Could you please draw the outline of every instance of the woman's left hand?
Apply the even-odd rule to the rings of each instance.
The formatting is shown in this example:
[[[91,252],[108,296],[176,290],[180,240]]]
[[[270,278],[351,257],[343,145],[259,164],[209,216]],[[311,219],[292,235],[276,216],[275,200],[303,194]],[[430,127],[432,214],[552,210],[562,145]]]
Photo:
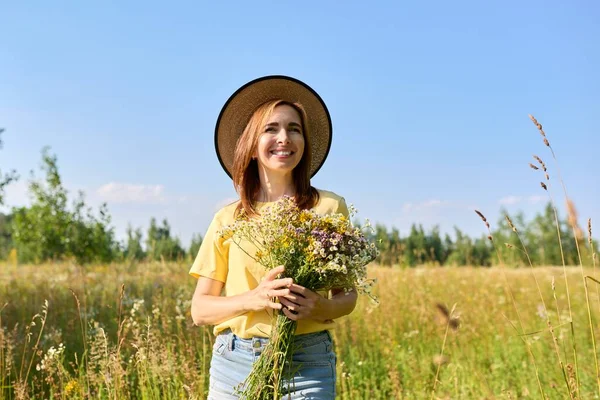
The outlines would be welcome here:
[[[290,294],[285,296],[280,296],[279,299],[280,303],[284,306],[282,309],[283,313],[289,318],[296,321],[304,319],[311,319],[319,321],[323,321],[327,320],[327,308],[329,300],[315,292],[296,284],[292,284],[289,288],[290,290]]]

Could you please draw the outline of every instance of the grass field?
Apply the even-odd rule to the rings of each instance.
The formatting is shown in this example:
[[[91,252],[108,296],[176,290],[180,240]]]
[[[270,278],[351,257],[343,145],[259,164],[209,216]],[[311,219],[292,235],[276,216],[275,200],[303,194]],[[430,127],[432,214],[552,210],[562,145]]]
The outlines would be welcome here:
[[[506,270],[507,287],[502,268],[419,268],[406,270],[372,267],[369,275],[379,278],[375,289],[382,303],[376,308],[365,298],[361,298],[354,313],[339,322],[334,332],[337,353],[338,397],[342,399],[430,399],[486,399],[545,398],[555,399],[574,398],[589,399],[598,397],[595,362],[581,273],[578,267],[567,268],[574,330],[571,326],[563,268],[537,267],[534,271],[547,308],[545,312],[531,269]],[[187,275],[188,265],[166,264],[141,264],[90,267],[85,270],[68,265],[14,266],[3,265],[0,270],[0,387],[0,398],[78,399],[82,398],[205,399],[213,335],[210,328],[193,327],[189,311],[195,280]],[[597,320],[600,310],[597,288],[590,285],[591,308],[596,337],[600,334]],[[576,369],[572,340],[574,335],[577,358]],[[547,323],[548,319],[553,327],[554,343]],[[512,290],[517,308],[513,304],[508,288]],[[523,332],[540,332],[524,336],[517,334]]]

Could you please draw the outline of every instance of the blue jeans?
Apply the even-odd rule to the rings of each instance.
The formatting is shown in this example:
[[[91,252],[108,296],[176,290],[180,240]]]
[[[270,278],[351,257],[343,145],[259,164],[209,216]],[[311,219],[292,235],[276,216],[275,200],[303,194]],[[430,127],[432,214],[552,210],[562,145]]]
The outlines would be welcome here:
[[[292,368],[297,369],[295,375],[291,380],[284,383],[284,389],[290,388],[290,393],[285,395],[285,399],[296,399],[329,400],[335,398],[336,372],[336,357],[333,351],[332,338],[328,330],[315,333],[296,335],[294,344],[299,346],[300,350],[293,354]],[[233,334],[229,329],[217,335],[213,349],[210,370],[210,383],[208,400],[237,399],[234,388],[243,383],[250,372],[253,364],[258,358],[268,342],[268,338],[255,337],[251,339],[242,339]]]

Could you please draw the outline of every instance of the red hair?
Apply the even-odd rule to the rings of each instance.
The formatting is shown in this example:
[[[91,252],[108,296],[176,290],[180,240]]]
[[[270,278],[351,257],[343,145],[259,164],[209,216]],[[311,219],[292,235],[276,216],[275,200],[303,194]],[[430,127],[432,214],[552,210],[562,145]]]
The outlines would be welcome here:
[[[249,216],[257,215],[256,204],[260,189],[260,182],[258,170],[258,161],[251,158],[257,149],[259,136],[264,132],[264,127],[276,107],[280,105],[289,105],[297,111],[300,117],[305,143],[304,151],[301,160],[292,172],[295,195],[294,200],[300,209],[310,209],[319,201],[319,193],[310,183],[311,150],[310,141],[310,134],[307,123],[308,117],[303,107],[298,103],[293,103],[282,100],[274,100],[265,103],[258,107],[253,114],[236,144],[233,163],[233,184],[240,197],[240,202],[236,209],[236,215],[243,209]]]

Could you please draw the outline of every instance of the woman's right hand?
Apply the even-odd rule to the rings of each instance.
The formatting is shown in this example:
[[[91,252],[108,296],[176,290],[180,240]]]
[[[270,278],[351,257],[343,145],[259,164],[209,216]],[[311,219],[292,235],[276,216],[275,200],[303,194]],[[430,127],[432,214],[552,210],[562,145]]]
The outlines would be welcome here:
[[[276,279],[278,275],[284,271],[284,266],[283,265],[269,271],[264,278],[256,288],[247,292],[247,296],[245,306],[246,311],[258,311],[269,308],[274,309],[282,309],[282,304],[274,302],[273,299],[280,296],[285,296],[290,294],[290,287],[293,283],[292,278],[286,278]]]

